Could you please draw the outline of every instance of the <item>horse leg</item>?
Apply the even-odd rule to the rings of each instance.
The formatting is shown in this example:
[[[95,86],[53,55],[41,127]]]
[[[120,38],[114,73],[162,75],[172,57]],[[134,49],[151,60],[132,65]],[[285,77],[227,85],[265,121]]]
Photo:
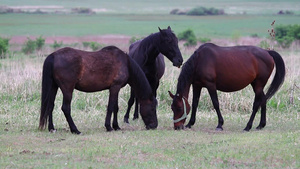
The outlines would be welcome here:
[[[73,88],[72,89],[68,91],[63,89],[62,88],[63,98],[63,103],[62,108],[61,108],[64,113],[66,119],[69,125],[71,132],[75,134],[79,134],[81,133],[77,128],[71,116],[71,102],[72,98]]]
[[[193,85],[193,97],[192,108],[192,112],[191,117],[189,122],[186,126],[186,128],[191,128],[191,125],[192,127],[195,123],[196,117],[196,112],[198,105],[201,91],[201,87],[196,87],[196,85]]]
[[[256,129],[259,130],[264,128],[266,124],[266,98],[264,92],[263,95],[263,100],[261,104],[261,119],[259,124]]]
[[[266,106],[264,102],[266,102],[265,99],[265,95],[263,91],[263,88],[259,87],[259,88],[254,87],[256,86],[255,84],[251,84],[255,93],[255,97],[253,105],[252,112],[251,116],[248,122],[246,127],[245,127],[244,131],[249,131],[252,127],[255,116],[259,108],[262,104],[263,102],[264,107],[261,112],[261,121],[259,126],[264,126],[266,122],[265,116],[266,111],[265,106]]]
[[[135,98],[135,108],[133,120],[135,120],[139,118],[139,102],[137,98]]]
[[[53,124],[53,115],[52,117],[54,106],[55,106],[54,103],[58,88],[57,86],[56,86],[52,88],[51,94],[49,99],[49,103],[50,103],[48,106],[49,110],[47,111],[50,111],[48,119],[49,123],[48,121],[48,128],[49,132],[54,132],[56,131]]]
[[[117,118],[118,108],[118,95],[120,88],[121,87],[119,87],[114,86],[109,89],[110,94],[109,95],[109,100],[107,109],[107,113],[105,122],[105,126],[108,132],[109,131],[116,130],[120,130],[120,128],[118,124]],[[113,129],[111,126],[111,120],[112,112],[114,112],[113,125]]]
[[[133,104],[134,104],[134,97],[135,99],[134,91],[131,87],[130,99],[129,97],[128,105],[126,113],[124,117],[124,121],[125,123],[129,123],[128,119],[129,119],[130,110]]]
[[[215,111],[216,110],[218,118],[218,127],[217,125],[216,130],[221,131],[223,130],[222,126],[224,122],[224,120],[221,114],[219,107],[219,103],[216,89],[214,88],[208,88],[208,91],[210,95]]]

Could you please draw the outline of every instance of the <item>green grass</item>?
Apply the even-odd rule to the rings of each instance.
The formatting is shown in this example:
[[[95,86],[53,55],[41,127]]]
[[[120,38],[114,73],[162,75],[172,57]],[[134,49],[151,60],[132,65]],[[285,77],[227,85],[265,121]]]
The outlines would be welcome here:
[[[218,16],[205,16],[207,17],[187,16],[161,15],[140,15],[130,14],[122,15],[118,14],[86,15],[60,15],[16,14],[7,14],[5,15],[0,15],[0,35],[2,36],[9,37],[18,35],[53,36],[77,36],[94,35],[119,34],[133,36],[145,36],[158,31],[158,27],[165,28],[170,25],[176,34],[189,28],[193,30],[197,37],[224,38],[229,38],[235,33],[239,33],[240,36],[249,36],[253,34],[257,34],[262,37],[267,37],[267,30],[271,27],[270,25],[273,20],[276,20],[276,25],[283,24],[297,24],[300,16],[286,16],[264,15],[240,15]]]
[[[122,131],[106,132],[104,125],[108,95],[107,91],[92,93],[84,93],[75,91],[72,103],[72,116],[78,128],[83,134],[79,136],[71,134],[63,113],[60,109],[62,101],[62,95],[59,91],[55,104],[54,115],[54,123],[57,129],[56,134],[38,130],[40,99],[41,74],[44,57],[30,57],[18,54],[8,59],[1,59],[0,76],[1,80],[0,87],[1,106],[0,111],[0,165],[5,168],[139,168],[300,168],[299,158],[300,154],[299,147],[299,114],[300,110],[299,97],[299,90],[292,85],[299,84],[300,73],[297,68],[300,63],[298,56],[299,52],[292,51],[281,51],[289,71],[284,84],[278,93],[267,103],[267,126],[259,132],[254,129],[246,133],[242,131],[249,119],[254,95],[250,87],[235,93],[219,93],[220,106],[225,122],[223,132],[214,131],[217,124],[217,117],[206,90],[202,92],[197,113],[196,125],[191,129],[183,131],[174,131],[171,119],[172,113],[170,108],[171,100],[167,94],[168,90],[175,91],[176,82],[180,69],[171,66],[170,62],[166,60],[167,66],[166,73],[162,80],[158,93],[158,114],[159,126],[157,130],[149,131],[145,130],[142,120],[134,121],[130,120],[130,125],[124,124],[122,120],[126,110],[130,91],[128,87],[122,88],[119,99],[119,123]],[[260,112],[255,119],[253,128],[259,124]],[[190,52],[183,54],[186,60]],[[291,95],[295,102],[290,102]]]
[[[93,93],[74,92],[72,103],[72,116],[77,127],[83,134],[79,136],[70,133],[68,125],[60,108],[62,103],[62,95],[59,90],[56,100],[53,114],[54,122],[57,132],[53,133],[38,130],[40,103],[41,79],[42,65],[46,55],[44,51],[27,56],[16,52],[11,54],[10,58],[0,59],[0,168],[300,168],[299,131],[300,94],[299,47],[295,46],[287,50],[279,50],[286,64],[287,72],[285,82],[281,88],[267,104],[267,126],[262,130],[256,132],[255,128],[259,123],[260,113],[257,113],[251,132],[242,131],[249,119],[254,97],[251,87],[235,93],[219,93],[220,108],[225,121],[222,132],[214,131],[217,124],[217,116],[214,110],[209,96],[206,90],[202,91],[195,124],[192,129],[181,131],[173,131],[171,101],[167,91],[175,92],[177,79],[180,69],[173,67],[166,58],[166,71],[160,83],[157,97],[159,104],[157,109],[159,126],[157,130],[146,131],[142,120],[131,121],[133,110],[130,116],[130,125],[123,123],[123,117],[125,113],[130,92],[128,86],[122,89],[119,96],[119,124],[122,130],[115,132],[106,132],[104,124],[108,99],[108,91]],[[297,0],[282,1],[247,1],[235,0],[225,1],[217,0],[209,1],[183,0],[165,1],[156,0],[142,3],[136,0],[125,1],[121,0],[100,2],[95,0],[83,1],[63,1],[53,0],[45,1],[37,0],[21,1],[0,0],[0,5],[60,5],[68,8],[77,7],[106,8],[116,10],[105,13],[94,15],[52,15],[10,14],[0,15],[0,36],[8,37],[21,35],[26,36],[32,35],[39,36],[75,36],[117,34],[133,36],[145,36],[158,31],[157,27],[166,28],[169,24],[176,34],[190,28],[196,33],[197,37],[222,38],[228,39],[234,35],[247,36],[254,34],[265,37],[272,21],[276,20],[276,24],[299,24],[299,15],[291,16],[283,16],[271,15],[280,9],[292,9],[299,12]],[[210,7],[219,7],[236,12],[246,11],[249,15],[236,15],[201,17],[179,16],[168,15],[169,9],[193,7],[198,4]],[[193,53],[194,48],[188,49],[180,46],[185,61]],[[191,103],[192,93],[188,99]],[[159,8],[160,4],[166,8]],[[233,10],[232,6],[238,7]]]

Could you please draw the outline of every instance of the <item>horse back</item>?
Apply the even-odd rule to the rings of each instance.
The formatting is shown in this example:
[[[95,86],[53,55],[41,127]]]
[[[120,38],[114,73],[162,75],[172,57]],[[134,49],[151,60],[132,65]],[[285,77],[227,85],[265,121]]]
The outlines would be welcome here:
[[[202,79],[204,86],[209,84],[215,83],[217,89],[223,91],[228,92],[240,90],[247,86],[255,80],[259,80],[265,85],[274,67],[274,62],[272,58],[266,50],[253,46],[244,46],[224,47],[220,47],[213,44],[205,44],[200,47],[196,52],[197,56],[197,60],[196,73],[199,79]]]
[[[71,85],[80,91],[91,92],[99,91],[107,89],[111,86],[115,85],[119,85],[123,86],[127,83],[128,77],[128,56],[122,51],[115,47],[106,47],[99,51],[95,52],[91,52],[83,51],[71,48],[64,48],[55,52],[55,60],[54,64],[55,76],[57,80],[60,84],[67,84]]]

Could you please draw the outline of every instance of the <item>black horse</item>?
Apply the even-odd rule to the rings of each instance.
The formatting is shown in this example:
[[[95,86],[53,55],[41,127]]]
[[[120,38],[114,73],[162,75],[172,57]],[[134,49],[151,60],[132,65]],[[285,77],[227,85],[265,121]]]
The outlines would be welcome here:
[[[129,49],[129,56],[133,58],[140,66],[144,72],[148,80],[153,92],[154,96],[156,97],[157,92],[156,92],[159,85],[159,81],[164,73],[165,67],[164,58],[164,54],[173,64],[173,66],[179,67],[182,65],[183,59],[180,51],[178,47],[178,40],[175,34],[174,34],[169,26],[167,29],[161,30],[159,27],[159,32],[150,35],[142,40],[136,42],[131,45]],[[126,113],[124,117],[124,122],[128,123],[129,116],[130,110],[134,102],[134,89],[131,88],[131,93],[130,98],[128,102],[128,108]],[[139,105],[138,98],[136,98],[135,110],[133,120],[138,118]]]
[[[62,111],[63,111],[72,133],[80,134],[71,116],[71,106],[72,94],[74,89],[85,92],[95,92],[108,89],[110,91],[105,124],[107,131],[116,130],[120,129],[117,119],[118,107],[118,96],[120,89],[128,83],[134,90],[137,97],[140,101],[141,109],[141,115],[147,129],[155,129],[157,126],[156,106],[157,102],[156,99],[152,93],[152,90],[143,72],[137,63],[131,58],[117,47],[112,46],[108,46],[96,52],[90,52],[78,50],[70,48],[63,48],[49,55],[46,59],[43,66],[42,85],[41,111],[39,129],[45,129],[48,119],[48,131],[55,131],[53,123],[52,114],[54,103],[58,88],[62,89],[63,99]],[[112,112],[114,113],[113,124],[113,129],[111,126],[111,120]]]
[[[195,123],[196,115],[200,94],[203,87],[207,88],[218,117],[218,123],[217,130],[223,130],[222,126],[224,121],[219,108],[219,103],[217,95],[217,90],[225,92],[232,92],[240,90],[251,84],[255,95],[252,112],[252,114],[244,130],[249,131],[252,127],[254,118],[259,108],[261,108],[261,119],[257,129],[261,129],[265,127],[266,123],[266,103],[276,92],[280,87],[284,81],[285,73],[285,65],[283,59],[277,52],[266,50],[253,46],[244,46],[222,47],[209,43],[199,47],[184,65],[178,79],[177,90],[174,96],[170,91],[169,93],[173,100],[171,107],[174,114],[174,129],[182,129],[191,107],[187,100],[188,98],[190,87],[192,84],[193,89],[192,112],[190,120],[186,127],[190,128]],[[263,90],[274,68],[274,64],[276,66],[276,70],[274,78],[266,94],[265,94]]]

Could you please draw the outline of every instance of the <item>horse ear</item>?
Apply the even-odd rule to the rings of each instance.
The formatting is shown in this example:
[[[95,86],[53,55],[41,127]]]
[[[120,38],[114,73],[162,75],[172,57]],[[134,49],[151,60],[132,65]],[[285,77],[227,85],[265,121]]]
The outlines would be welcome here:
[[[163,31],[159,28],[161,27],[158,27],[159,31],[161,32]]]
[[[174,98],[175,97],[169,90],[168,92],[171,98]]]
[[[168,29],[171,30],[171,27],[169,26],[168,25]]]

